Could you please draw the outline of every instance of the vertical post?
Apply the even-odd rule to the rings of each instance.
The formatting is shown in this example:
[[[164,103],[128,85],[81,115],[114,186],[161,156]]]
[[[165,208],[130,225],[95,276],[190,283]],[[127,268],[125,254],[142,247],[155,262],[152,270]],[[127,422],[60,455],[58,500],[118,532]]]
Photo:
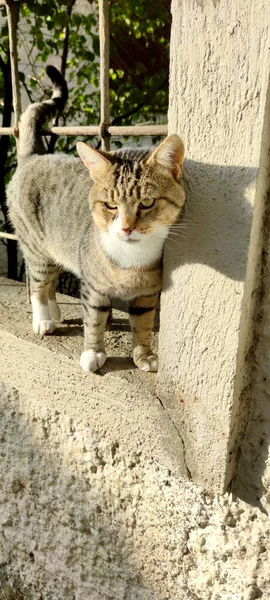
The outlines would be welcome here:
[[[6,8],[9,34],[10,64],[11,70],[12,96],[14,113],[14,133],[16,140],[17,151],[18,149],[18,136],[19,138],[18,124],[21,113],[21,102],[19,78],[18,65],[17,42],[17,29],[19,17],[20,5],[21,4],[20,0],[15,1],[13,0],[6,0],[5,4]],[[10,265],[12,265],[12,277],[17,278],[17,241],[8,240],[7,244],[8,246],[8,255],[9,273],[10,271]]]
[[[195,0],[173,0],[170,75],[169,133],[178,132],[188,146],[188,158],[184,165],[188,206],[188,238],[164,250],[163,291],[161,299],[159,346],[159,367],[156,392],[170,416],[183,442],[187,468],[195,482],[214,493],[222,493],[236,473],[237,460],[242,448],[242,438],[248,419],[257,432],[250,442],[251,452],[259,452],[246,463],[246,469],[251,471],[251,463],[261,478],[265,465],[257,460],[270,434],[262,434],[263,445],[259,450],[261,435],[258,419],[269,419],[257,412],[251,417],[253,409],[250,394],[251,382],[260,359],[256,352],[257,325],[260,319],[264,286],[267,275],[269,204],[267,197],[270,177],[268,116],[266,103],[270,65],[267,59],[269,47],[268,27],[265,20],[267,0],[251,3],[253,9],[246,11],[246,0],[200,3]],[[236,14],[246,15],[227,32],[222,45],[216,35],[216,24],[221,15]],[[256,371],[256,381],[262,398],[269,382],[263,387]],[[246,103],[246,90],[252,90],[252,102]],[[235,106],[239,107],[239,116],[236,127]],[[261,369],[267,376],[266,359],[262,358],[265,362]],[[226,105],[221,91],[226,89]],[[261,324],[267,329],[267,320]]]
[[[6,7],[8,24],[9,36],[10,57],[11,69],[12,91],[13,100],[14,116],[15,136],[18,137],[18,133],[16,134],[17,129],[19,120],[21,113],[21,101],[19,79],[18,65],[17,42],[17,28],[19,16],[20,5],[20,1],[6,0]]]
[[[108,0],[99,0],[99,26],[100,48],[100,87],[101,109],[101,126],[102,150],[110,150],[110,139],[109,135],[106,135],[106,131],[103,124],[109,125],[110,121],[110,110],[109,87],[109,67],[110,51],[109,47],[110,43],[109,38],[109,9]]]

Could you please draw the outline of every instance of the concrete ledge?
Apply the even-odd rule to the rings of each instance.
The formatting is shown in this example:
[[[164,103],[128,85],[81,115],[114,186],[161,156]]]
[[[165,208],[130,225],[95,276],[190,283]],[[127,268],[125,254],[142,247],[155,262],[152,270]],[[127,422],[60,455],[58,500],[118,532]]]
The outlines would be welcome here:
[[[81,335],[57,336],[41,340],[30,333],[30,311],[27,305],[24,286],[2,279],[0,287],[1,322],[0,335],[0,482],[0,600],[29,600],[194,600],[233,599],[231,590],[237,590],[237,600],[251,599],[258,593],[263,600],[268,600],[270,594],[268,568],[270,530],[267,515],[227,494],[223,497],[208,495],[190,481],[184,481],[178,474],[178,468],[184,469],[181,441],[175,428],[153,392],[154,379],[136,380],[137,371],[130,369],[89,376],[81,371],[77,358]],[[61,328],[79,327],[80,307],[70,299],[63,298],[69,323]],[[119,330],[109,335],[112,344],[118,344]],[[251,595],[246,595],[247,585]]]
[[[0,327],[0,370],[2,380],[19,391],[25,402],[40,413],[57,410],[69,414],[70,419],[81,420],[113,443],[121,444],[127,453],[140,447],[143,454],[150,455],[178,474],[186,474],[181,439],[171,420],[154,394],[155,374],[145,374],[136,369],[129,357],[131,336],[125,312],[113,311],[113,331],[106,334],[109,359],[100,374],[87,374],[79,367],[79,358],[83,345],[83,332],[80,301],[67,296],[59,295],[58,300],[64,315],[64,322],[60,323],[55,335],[42,338],[33,334],[31,330],[31,307],[27,304],[25,285],[1,278],[0,283],[0,304],[1,308]]]

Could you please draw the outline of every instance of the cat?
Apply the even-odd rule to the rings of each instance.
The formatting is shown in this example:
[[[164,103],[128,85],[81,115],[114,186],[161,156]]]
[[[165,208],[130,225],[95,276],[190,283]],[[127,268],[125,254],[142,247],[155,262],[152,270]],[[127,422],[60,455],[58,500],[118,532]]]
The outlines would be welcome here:
[[[183,143],[177,134],[170,135],[156,148],[122,149],[110,152],[97,151],[81,141],[76,144],[80,158],[61,154],[47,155],[39,132],[45,123],[63,110],[68,95],[66,82],[56,68],[49,66],[47,72],[53,84],[52,99],[30,105],[21,117],[17,169],[8,187],[7,196],[10,218],[18,237],[28,269],[30,284],[34,332],[42,336],[53,332],[61,316],[55,293],[57,276],[64,269],[72,272],[80,279],[84,326],[84,349],[80,358],[80,365],[85,371],[94,372],[104,365],[106,358],[104,342],[104,333],[111,306],[111,299],[116,297],[127,301],[133,338],[133,358],[135,365],[144,371],[157,371],[159,361],[150,346],[150,335],[153,328],[156,304],[162,287],[162,255],[164,242],[172,225],[177,221],[185,200],[181,179],[184,151]]]

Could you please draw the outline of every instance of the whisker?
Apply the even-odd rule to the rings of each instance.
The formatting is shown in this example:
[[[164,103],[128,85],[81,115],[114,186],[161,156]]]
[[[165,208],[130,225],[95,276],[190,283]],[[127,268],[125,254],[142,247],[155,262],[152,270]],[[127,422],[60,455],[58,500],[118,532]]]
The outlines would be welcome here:
[[[178,243],[178,240],[167,239],[166,241],[165,239],[164,246],[170,247],[169,244],[170,242],[171,244],[171,242],[175,244]]]
[[[183,225],[180,227],[175,228],[171,228],[169,229],[173,231],[184,230],[189,229],[189,226],[187,225]]]
[[[178,237],[188,238],[189,237],[184,231],[182,234],[178,232],[172,232],[171,235],[171,239],[175,239],[173,238]],[[168,239],[170,236],[170,232],[167,237]]]
[[[178,240],[170,240],[166,241],[165,239],[164,246],[165,247],[169,249],[170,250],[174,250],[175,252],[175,245],[174,247],[170,246],[170,242],[180,243],[179,242]]]
[[[172,226],[177,226],[182,224],[183,223],[192,223],[193,221],[193,219],[188,219],[183,217],[173,223]]]
[[[180,233],[188,233],[189,231],[189,229],[187,228],[183,229],[173,230],[169,230],[168,234],[174,235],[178,235]]]
[[[189,228],[182,228],[175,230],[176,229],[172,230],[170,228],[168,234],[179,235],[177,234],[184,232],[182,233],[187,233],[189,230]]]
[[[171,233],[177,232],[176,233],[183,231],[186,231],[190,229],[189,226],[182,226],[184,227],[175,228],[171,228],[170,226],[169,231]]]
[[[176,244],[182,240],[188,240],[188,238],[186,237],[182,237],[180,238],[175,239],[171,238],[166,238],[168,241],[173,242]]]
[[[180,237],[185,240],[188,239],[186,236],[179,236],[179,238],[178,239],[172,238],[171,238],[168,236],[167,236],[164,241],[164,246],[166,243],[167,242],[171,242],[175,244],[179,243],[179,239]],[[158,239],[165,239],[160,236],[153,234],[153,237],[156,237]]]
[[[191,222],[185,221],[181,221],[180,223],[176,223],[170,226],[170,228],[174,228],[175,229],[180,228],[184,226],[188,226],[193,222],[189,221]]]

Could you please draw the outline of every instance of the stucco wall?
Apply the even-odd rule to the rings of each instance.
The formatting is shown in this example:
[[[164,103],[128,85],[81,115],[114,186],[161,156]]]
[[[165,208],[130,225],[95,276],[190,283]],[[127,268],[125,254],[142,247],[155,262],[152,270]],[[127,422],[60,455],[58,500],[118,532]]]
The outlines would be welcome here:
[[[184,166],[187,196],[187,207],[183,219],[183,237],[167,242],[165,252],[164,292],[162,293],[158,385],[158,393],[183,438],[187,466],[193,478],[209,489],[222,491],[234,473],[239,450],[239,440],[245,426],[248,412],[250,378],[252,366],[246,358],[253,343],[253,324],[260,284],[262,240],[261,232],[266,208],[267,174],[269,168],[259,169],[269,147],[269,141],[262,146],[266,97],[269,73],[269,52],[268,3],[263,0],[249,4],[243,1],[200,2],[196,0],[179,2],[174,0],[172,4],[173,20],[171,54],[169,129],[181,135],[186,146],[187,159]]]
[[[265,245],[265,258],[263,284],[263,297],[260,307],[259,317],[256,328],[256,345],[252,354],[253,374],[251,392],[252,406],[250,411],[248,424],[242,444],[237,476],[233,486],[237,495],[251,503],[259,505],[269,513],[270,495],[270,363],[269,359],[270,355],[270,258],[269,221],[268,222],[268,238]]]

